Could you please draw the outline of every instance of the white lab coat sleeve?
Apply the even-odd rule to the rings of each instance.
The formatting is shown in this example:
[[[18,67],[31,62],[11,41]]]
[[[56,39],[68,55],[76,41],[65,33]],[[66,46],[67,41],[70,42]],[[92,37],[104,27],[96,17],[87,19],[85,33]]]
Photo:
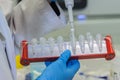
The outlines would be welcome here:
[[[12,74],[10,70],[9,63],[7,59],[7,58],[5,50],[5,46],[1,40],[0,38],[0,80],[9,80],[7,79],[12,80],[13,80]]]
[[[22,0],[14,9],[10,15],[9,18],[7,18],[11,29],[15,36],[15,41],[18,46],[19,46],[20,42],[25,39],[27,39],[29,41],[33,38],[38,38],[38,39],[42,36],[54,30],[64,27],[66,25],[65,18],[64,14],[60,7],[58,7],[61,13],[62,14],[58,17],[53,10],[47,1],[48,0]]]
[[[11,33],[6,20],[4,15],[3,14],[1,10],[0,11],[0,32],[4,38],[4,42],[5,44],[3,47],[1,43],[0,47],[1,45],[0,50],[1,48],[0,52],[1,50],[0,54],[1,58],[0,56],[0,62],[1,60],[0,65],[0,71],[1,75],[0,76],[0,80],[9,80],[7,79],[12,80],[16,80],[16,73],[15,58],[14,45]],[[11,79],[12,76],[13,79]],[[11,78],[10,76],[11,74]],[[2,78],[4,79],[1,79]]]

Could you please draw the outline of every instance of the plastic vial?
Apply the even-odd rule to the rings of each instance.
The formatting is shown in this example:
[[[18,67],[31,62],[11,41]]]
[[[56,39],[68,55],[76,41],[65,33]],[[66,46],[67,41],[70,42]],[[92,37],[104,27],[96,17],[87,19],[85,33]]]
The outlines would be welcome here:
[[[70,39],[71,42],[69,43],[71,44],[72,52],[74,55],[76,52],[76,44],[75,35],[74,37],[72,33],[70,37],[71,41]],[[69,47],[70,47],[70,45],[68,43]]]
[[[31,40],[31,44],[34,45],[36,45],[38,42],[36,38],[35,38]]]
[[[57,42],[59,50],[59,53],[63,52],[63,47],[64,41],[62,36],[58,36],[57,38]]]
[[[51,38],[48,38],[49,47],[52,55],[52,53],[53,53],[55,45],[55,41],[54,38],[50,37]]]
[[[65,51],[67,49],[72,50],[72,48],[73,50],[72,45],[70,42],[66,42],[65,41],[64,46]],[[72,51],[72,52],[73,52],[74,51]]]
[[[86,35],[87,37],[88,39],[90,35],[91,37],[91,33],[89,32],[88,31]]]
[[[83,53],[85,52],[85,39],[83,35],[80,35],[79,38],[79,43],[82,54]]]
[[[31,40],[32,50],[34,56],[36,52],[35,48],[38,42],[36,38],[35,38]]]
[[[46,38],[42,37],[39,39],[41,45],[43,45],[48,44],[45,42],[47,42]]]
[[[87,33],[87,39],[89,48],[92,53],[94,48],[93,38],[91,34],[89,33]]]
[[[46,54],[46,46],[47,42],[46,38],[42,37],[41,36],[39,40],[41,51],[40,55],[42,55],[42,56]]]
[[[100,53],[102,50],[102,38],[101,34],[97,34],[96,37],[96,42],[98,46]]]

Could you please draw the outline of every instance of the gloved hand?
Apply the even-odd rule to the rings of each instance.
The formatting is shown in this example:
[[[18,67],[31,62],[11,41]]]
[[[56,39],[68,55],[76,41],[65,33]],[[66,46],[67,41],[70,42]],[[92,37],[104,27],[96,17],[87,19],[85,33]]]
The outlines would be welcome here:
[[[49,65],[41,75],[42,76],[40,76],[35,80],[72,80],[72,78],[73,78],[75,74],[78,70],[80,67],[80,62],[79,64],[78,60],[69,60],[70,56],[71,56],[71,52],[69,50],[65,50],[67,51],[64,51],[62,55],[61,54],[60,58],[57,58],[59,59]]]

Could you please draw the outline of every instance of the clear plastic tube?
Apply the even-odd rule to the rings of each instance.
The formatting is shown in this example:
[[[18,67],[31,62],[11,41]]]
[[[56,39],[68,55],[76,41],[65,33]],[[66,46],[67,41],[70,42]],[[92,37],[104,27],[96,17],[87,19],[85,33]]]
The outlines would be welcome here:
[[[79,43],[82,54],[83,53],[85,52],[85,39],[83,35],[80,35],[79,38]]]
[[[49,39],[48,37],[48,41],[51,54],[54,52],[55,42],[54,38],[50,37]]]
[[[89,33],[87,33],[87,39],[89,48],[92,53],[94,49],[94,47],[93,38],[91,34]]]
[[[100,53],[102,50],[102,38],[101,34],[97,34],[96,37],[96,42],[98,46]]]
[[[31,40],[32,50],[33,55],[37,54],[36,53],[35,46],[39,45],[37,44],[38,42],[36,38],[35,38]]]
[[[41,45],[45,45],[47,41],[44,37],[41,37],[39,40],[39,41]]]
[[[41,51],[40,53],[42,56],[47,53],[48,49],[46,47],[47,42],[46,38],[42,37],[41,36],[39,40]]]
[[[63,52],[63,47],[64,41],[62,36],[58,36],[57,41],[58,46],[60,54],[61,53]]]

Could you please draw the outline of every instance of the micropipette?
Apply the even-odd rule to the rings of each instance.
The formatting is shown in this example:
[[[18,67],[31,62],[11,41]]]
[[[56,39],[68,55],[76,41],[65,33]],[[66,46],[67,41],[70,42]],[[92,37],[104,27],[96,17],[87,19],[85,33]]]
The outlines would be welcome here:
[[[76,51],[75,53],[76,49],[75,51],[76,47],[75,36],[74,29],[74,25],[73,14],[73,10],[72,9],[74,5],[74,0],[65,0],[65,4],[68,10],[69,20],[69,25],[71,26],[70,31],[70,36],[72,49],[72,51],[75,55]]]

